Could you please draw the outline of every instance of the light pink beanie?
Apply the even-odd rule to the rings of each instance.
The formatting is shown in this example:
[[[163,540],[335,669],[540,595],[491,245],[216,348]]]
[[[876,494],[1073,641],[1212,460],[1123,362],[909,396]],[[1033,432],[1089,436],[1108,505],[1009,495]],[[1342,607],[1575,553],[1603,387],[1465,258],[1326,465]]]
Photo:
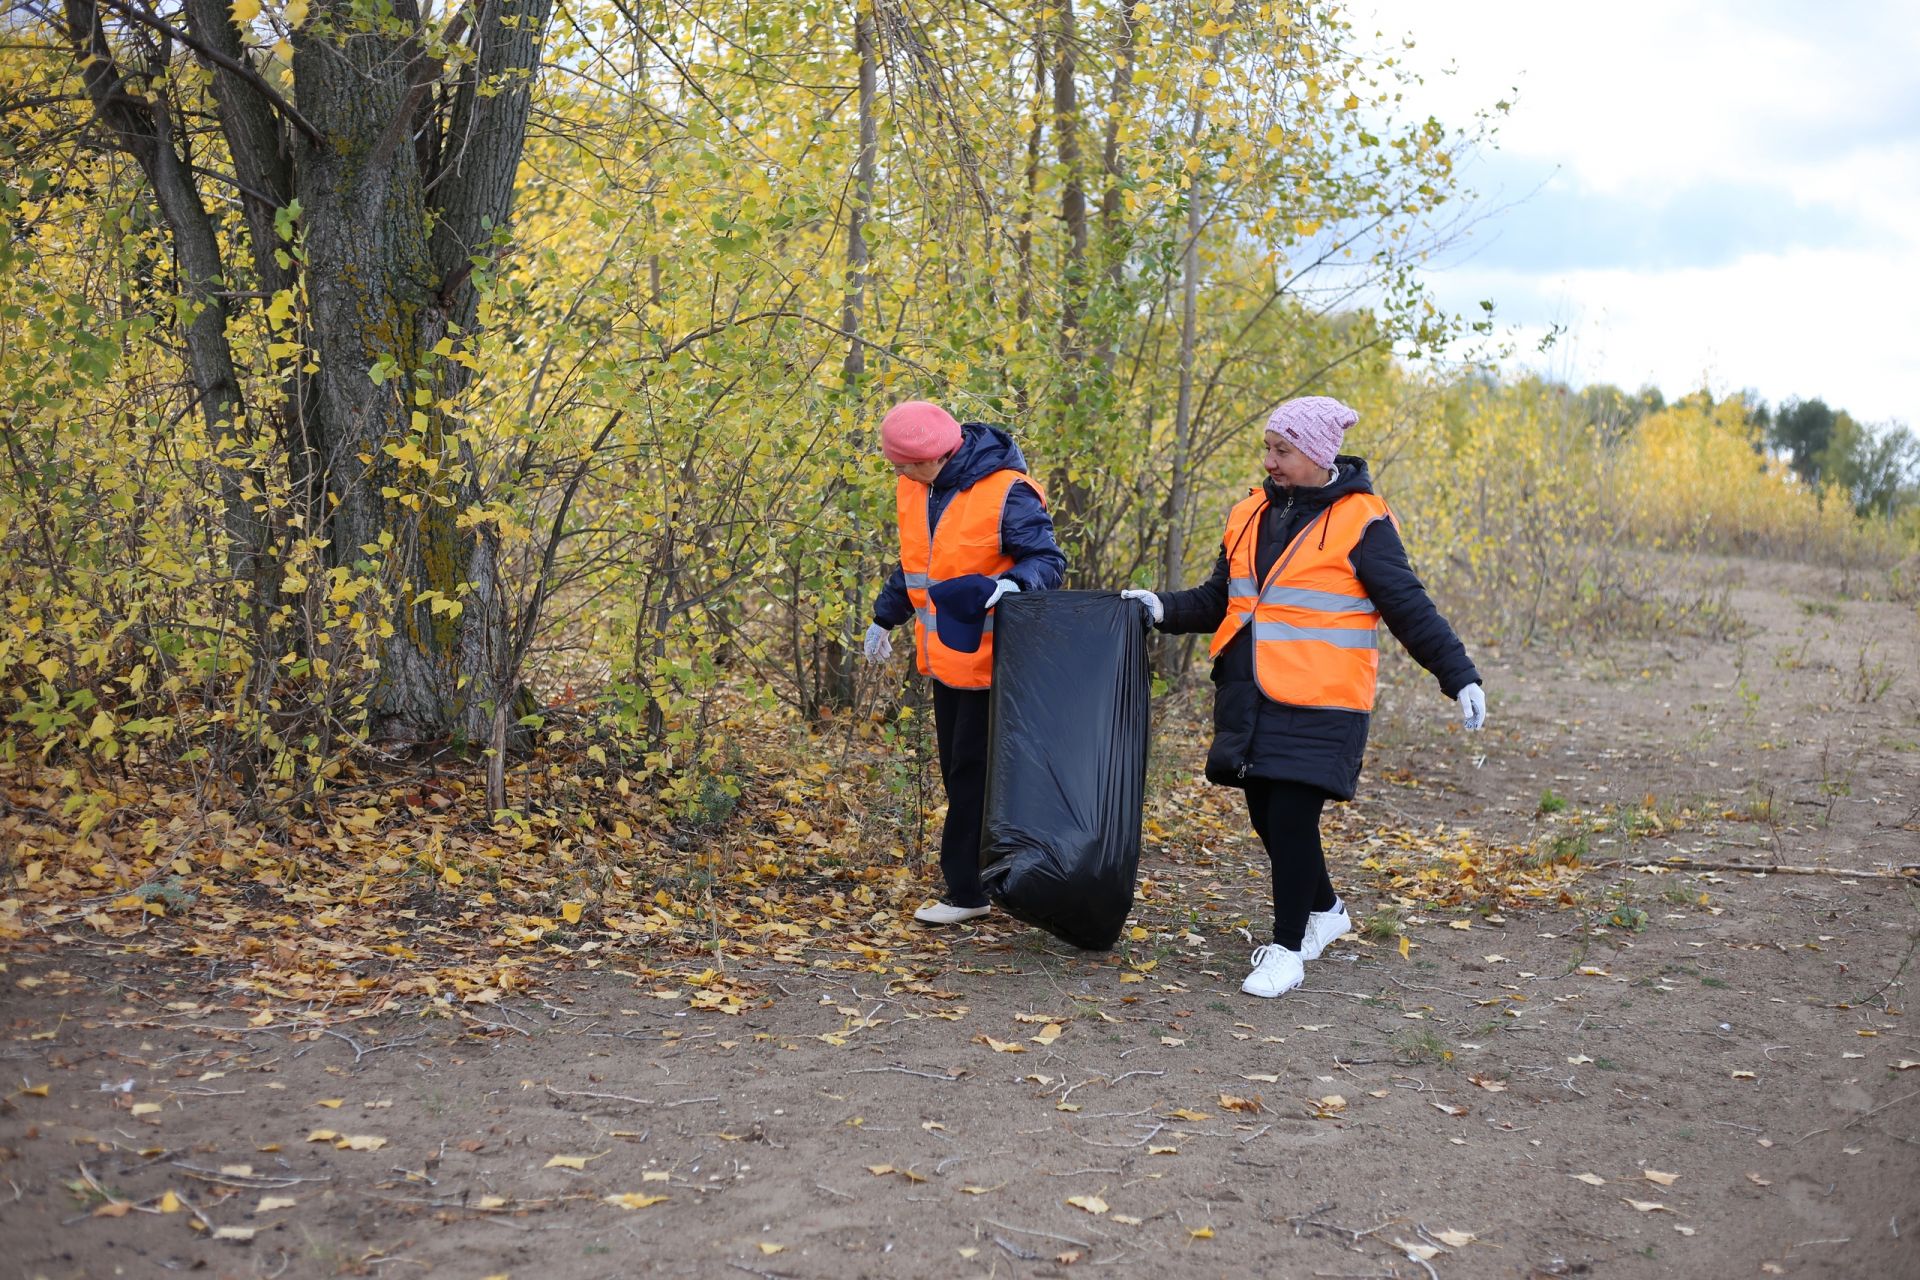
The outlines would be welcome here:
[[[926,401],[906,401],[897,405],[886,414],[881,424],[881,446],[886,458],[897,464],[924,462],[940,458],[957,450],[962,443],[963,433],[959,423],[941,407]]]
[[[1338,400],[1324,396],[1311,396],[1288,400],[1274,410],[1266,426],[1266,431],[1280,434],[1320,467],[1332,468],[1343,436],[1358,420],[1358,413]]]

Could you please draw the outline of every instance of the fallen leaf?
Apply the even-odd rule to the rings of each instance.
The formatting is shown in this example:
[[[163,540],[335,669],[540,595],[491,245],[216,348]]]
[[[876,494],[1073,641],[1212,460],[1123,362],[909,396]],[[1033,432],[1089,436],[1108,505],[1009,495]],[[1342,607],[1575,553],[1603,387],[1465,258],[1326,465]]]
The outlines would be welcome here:
[[[1920,1061],[1908,1060],[1902,1059],[1895,1064],[1893,1069],[1897,1071],[1904,1071],[1916,1068],[1920,1068]]]
[[[1139,1218],[1123,1214],[1113,1214],[1107,1219],[1111,1222],[1126,1225],[1141,1225],[1143,1220]]]
[[[1604,1186],[1607,1180],[1592,1173],[1582,1173],[1575,1175],[1571,1175],[1574,1179],[1592,1186]]]
[[[1566,1058],[1567,1063],[1574,1065],[1590,1064],[1595,1060],[1590,1057],[1585,1055],[1574,1055]]]
[[[1179,1108],[1169,1113],[1169,1118],[1174,1119],[1193,1122],[1204,1121],[1210,1118],[1209,1113],[1203,1113],[1186,1108]]]
[[[180,1212],[183,1204],[173,1191],[169,1190],[162,1195],[157,1207],[160,1213],[167,1214]]]
[[[1596,966],[1581,966],[1578,970],[1579,974],[1590,976],[1609,976],[1608,971]]]
[[[339,1098],[332,1098],[330,1099],[320,1099],[315,1101],[315,1105],[331,1109],[339,1109],[343,1104],[344,1100]]]
[[[1696,1233],[1695,1228],[1682,1225],[1675,1225],[1674,1230],[1682,1235],[1691,1237]]]
[[[1444,1104],[1439,1102],[1431,1102],[1430,1105],[1448,1115],[1455,1117],[1463,1116],[1469,1113],[1470,1107]]]
[[[603,1197],[603,1202],[627,1209],[641,1209],[666,1201],[669,1197],[662,1195],[649,1195],[642,1193],[624,1193]]]
[[[91,1216],[97,1218],[117,1218],[126,1216],[131,1211],[131,1205],[125,1202],[110,1202],[99,1206],[94,1210]]]
[[[1170,1036],[1161,1036],[1160,1041],[1161,1045],[1168,1047],[1182,1047],[1186,1042],[1184,1039]]]
[[[602,1152],[587,1156],[553,1155],[542,1168],[552,1168],[559,1167],[582,1171],[590,1160],[596,1159],[609,1153]]]
[[[1732,1079],[1741,1080],[1752,1080],[1758,1078],[1753,1071],[1737,1070],[1730,1073]]]
[[[1037,1034],[1029,1038],[1033,1043],[1037,1043],[1045,1047],[1051,1046],[1063,1033],[1063,1028],[1058,1024],[1048,1024]]]
[[[993,1051],[1001,1053],[1023,1053],[1027,1052],[1026,1046],[1015,1043],[1000,1041],[984,1034],[975,1037],[976,1042],[985,1042]]]
[[[1665,1205],[1658,1202],[1642,1201],[1629,1198],[1623,1198],[1623,1202],[1628,1204],[1639,1212],[1650,1212],[1669,1211]]]
[[[356,1151],[377,1151],[387,1144],[387,1138],[370,1135],[348,1135],[335,1142],[336,1149],[346,1149]]]
[[[131,1115],[138,1117],[158,1113],[163,1109],[161,1104],[148,1102],[134,1104],[131,1109]]]
[[[1644,1171],[1643,1175],[1645,1179],[1663,1186],[1671,1186],[1679,1178],[1678,1174],[1649,1169]]]
[[[263,1197],[255,1207],[252,1212],[256,1215],[297,1206],[297,1200],[289,1197]]]
[[[781,1252],[787,1247],[783,1244],[768,1242],[758,1242],[757,1247],[762,1254],[769,1256]]]
[[[1067,1250],[1055,1256],[1055,1261],[1064,1266],[1072,1265],[1080,1260],[1082,1253],[1078,1250]]]
[[[974,1195],[981,1195],[988,1194],[993,1191],[999,1189],[999,1187],[989,1187],[973,1186],[963,1186],[959,1189],[963,1194]]]
[[[978,1247],[965,1247],[957,1249],[960,1257],[969,1260],[978,1255],[979,1251]]]
[[[310,1132],[306,1138],[307,1142],[333,1141],[337,1139],[338,1135],[335,1131],[324,1129],[315,1129]]]
[[[250,1242],[255,1234],[255,1229],[249,1227],[225,1226],[216,1229],[212,1237],[216,1240],[225,1240],[237,1242]]]
[[[1068,1205],[1081,1209],[1091,1214],[1098,1215],[1107,1213],[1109,1208],[1107,1202],[1097,1196],[1072,1196],[1065,1199]]]
[[[1411,943],[1407,935],[1403,934],[1399,936],[1398,945],[1398,951],[1403,960],[1410,958]]]
[[[219,1171],[222,1175],[245,1178],[253,1176],[253,1167],[248,1164],[231,1164],[219,1166]]]
[[[887,1164],[873,1165],[866,1166],[867,1170],[872,1174],[876,1176],[884,1176],[896,1172],[894,1166]]]
[[[1757,1186],[1763,1187],[1772,1185],[1771,1181],[1756,1172],[1748,1172],[1745,1176],[1749,1182]]]
[[[1443,1251],[1437,1246],[1407,1242],[1396,1238],[1392,1241],[1393,1245],[1401,1250],[1405,1256],[1416,1261],[1427,1262]]]
[[[1314,1100],[1314,1105],[1321,1114],[1335,1114],[1344,1110],[1348,1104],[1343,1096],[1336,1094],[1330,1094]]]
[[[1214,1238],[1214,1230],[1209,1226],[1202,1226],[1197,1228],[1189,1229],[1188,1235],[1194,1239],[1210,1239]]]
[[[1449,922],[1449,927],[1453,929],[1465,931],[1473,929],[1472,923],[1468,920],[1461,919]]]
[[[1174,1155],[1178,1154],[1178,1149],[1171,1146],[1149,1146],[1147,1150],[1147,1155]]]
[[[576,901],[568,901],[561,904],[561,916],[567,924],[578,924],[581,918],[583,909],[583,903]]]
[[[1506,1091],[1508,1086],[1503,1081],[1479,1075],[1469,1075],[1469,1080],[1476,1085],[1489,1092],[1499,1092]]]
[[[1243,1074],[1240,1078],[1252,1082],[1275,1084],[1279,1083],[1279,1076],[1271,1074],[1257,1074]]]
[[[1016,1022],[1035,1025],[1042,1025],[1063,1021],[1059,1016],[1047,1014],[1017,1013],[1013,1016]]]
[[[1435,1239],[1452,1248],[1462,1248],[1476,1240],[1476,1233],[1454,1230],[1432,1233]]]
[[[1258,1099],[1252,1099],[1221,1093],[1219,1097],[1219,1103],[1226,1110],[1255,1114],[1261,1113],[1264,1109]]]

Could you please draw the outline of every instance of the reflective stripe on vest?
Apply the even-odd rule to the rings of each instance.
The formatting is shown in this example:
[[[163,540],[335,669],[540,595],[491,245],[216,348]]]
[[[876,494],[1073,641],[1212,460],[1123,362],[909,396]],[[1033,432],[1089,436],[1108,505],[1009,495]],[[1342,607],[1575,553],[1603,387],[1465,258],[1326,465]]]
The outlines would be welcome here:
[[[1030,484],[1044,505],[1044,494],[1029,476],[1005,468],[992,473],[954,495],[942,511],[937,527],[930,530],[929,486],[902,476],[897,480],[896,499],[903,577],[914,609],[917,669],[952,688],[983,689],[991,685],[993,612],[985,617],[980,648],[975,653],[963,653],[947,647],[938,640],[936,610],[928,589],[950,579],[975,574],[999,577],[1015,563],[1001,546],[1002,519],[1008,495],[1015,484]]]
[[[1374,494],[1351,493],[1337,499],[1307,525],[1276,559],[1264,585],[1255,579],[1257,527],[1269,503],[1259,491],[1233,507],[1222,542],[1230,560],[1227,614],[1211,639],[1210,655],[1216,658],[1242,629],[1251,624],[1256,678],[1264,694],[1274,701],[1297,706],[1370,711],[1374,704],[1377,679],[1379,614],[1356,576],[1350,559],[1367,527],[1377,520],[1394,518],[1384,502]]]

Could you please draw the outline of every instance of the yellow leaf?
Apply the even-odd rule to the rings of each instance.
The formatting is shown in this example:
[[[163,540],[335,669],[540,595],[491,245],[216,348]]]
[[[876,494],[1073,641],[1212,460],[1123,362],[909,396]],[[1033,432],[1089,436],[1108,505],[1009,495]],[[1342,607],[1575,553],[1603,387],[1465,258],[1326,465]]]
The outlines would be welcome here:
[[[1477,1238],[1475,1233],[1453,1230],[1447,1230],[1433,1233],[1433,1238],[1452,1248],[1462,1248],[1471,1243]]]
[[[976,1037],[976,1042],[985,1042],[994,1052],[1005,1053],[1027,1053],[1025,1046],[1015,1043],[1000,1041],[984,1034]]]
[[[894,1166],[887,1164],[867,1166],[868,1171],[875,1176],[884,1176],[896,1172]]]
[[[1186,1108],[1180,1108],[1171,1112],[1169,1118],[1194,1122],[1206,1120],[1210,1118],[1209,1114],[1200,1112]]]
[[[285,1197],[263,1197],[255,1207],[252,1212],[257,1215],[282,1209],[296,1207],[297,1199]]]
[[[1574,1179],[1592,1186],[1600,1186],[1605,1185],[1605,1179],[1591,1173],[1581,1173],[1583,1174],[1571,1175]]]
[[[132,1114],[137,1117],[157,1113],[162,1110],[162,1106],[156,1103],[147,1102],[134,1104],[132,1108]]]
[[[584,1171],[586,1165],[590,1160],[598,1158],[607,1153],[599,1153],[589,1156],[553,1155],[542,1168],[553,1168],[558,1167],[572,1169],[578,1171]]]
[[[666,1201],[669,1197],[662,1195],[648,1195],[641,1193],[624,1193],[603,1197],[603,1202],[627,1209],[640,1209]]]
[[[260,16],[261,8],[260,0],[234,0],[231,9],[233,20],[237,27],[245,28]]]
[[[1146,941],[1150,936],[1148,930],[1142,927],[1135,926],[1129,929],[1128,936],[1133,942]]]
[[[763,1255],[772,1255],[783,1251],[786,1246],[782,1244],[767,1242],[758,1242],[757,1247]]]
[[[316,1100],[315,1105],[331,1109],[339,1109],[343,1104],[343,1099],[336,1098]]]
[[[561,909],[562,918],[569,924],[577,924],[581,918],[584,904],[576,901],[563,902]]]
[[[1411,942],[1407,935],[1402,934],[1399,938],[1398,943],[1398,947],[1399,953],[1404,960],[1410,957]]]
[[[328,1129],[315,1129],[308,1134],[306,1142],[334,1141],[338,1136],[336,1132]]]
[[[1058,1024],[1048,1024],[1041,1032],[1030,1038],[1032,1042],[1040,1044],[1044,1047],[1051,1046],[1063,1033],[1063,1028]]]
[[[252,1240],[255,1234],[255,1229],[249,1227],[226,1226],[216,1228],[212,1237],[217,1240],[226,1240],[238,1242],[248,1242]]]
[[[343,1137],[335,1143],[336,1149],[346,1149],[356,1151],[376,1151],[385,1146],[388,1140],[383,1137],[368,1135],[353,1135]]]
[[[1646,1180],[1665,1186],[1671,1186],[1677,1180],[1680,1175],[1650,1169],[1645,1171],[1643,1175]]]
[[[169,1190],[163,1194],[158,1206],[159,1212],[167,1214],[180,1212],[182,1208],[181,1202],[173,1191]]]
[[[1448,924],[1450,928],[1464,931],[1471,930],[1472,926],[1470,920],[1461,919],[1452,921]]]
[[[1214,1231],[1209,1225],[1191,1229],[1189,1231],[1190,1237],[1194,1239],[1210,1239],[1214,1238]]]
[[[1664,1204],[1656,1202],[1641,1201],[1623,1197],[1623,1202],[1628,1204],[1639,1212],[1650,1212],[1667,1211]]]
[[[668,1171],[644,1171],[642,1175],[643,1182],[670,1182],[671,1176]]]
[[[1097,1215],[1104,1214],[1108,1211],[1109,1206],[1104,1200],[1097,1196],[1073,1196],[1066,1199],[1068,1205],[1079,1208],[1091,1214]]]
[[[1178,1149],[1171,1146],[1149,1146],[1147,1150],[1147,1155],[1174,1155],[1178,1154]]]

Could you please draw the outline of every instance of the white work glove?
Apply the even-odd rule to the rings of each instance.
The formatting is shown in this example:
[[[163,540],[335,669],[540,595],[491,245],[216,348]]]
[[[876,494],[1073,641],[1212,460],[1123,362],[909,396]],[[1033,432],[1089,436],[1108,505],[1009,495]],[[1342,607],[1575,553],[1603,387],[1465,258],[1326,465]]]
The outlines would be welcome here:
[[[893,648],[889,631],[877,623],[871,623],[866,631],[863,646],[863,653],[867,661],[884,663],[892,658]]]
[[[1164,608],[1157,594],[1151,591],[1140,589],[1125,589],[1120,592],[1121,598],[1139,600],[1147,611],[1153,624],[1159,624],[1164,619]]]
[[[1486,701],[1484,692],[1479,684],[1473,683],[1462,688],[1457,696],[1462,715],[1464,727],[1468,730],[1478,730],[1484,725],[1486,716]]]
[[[1008,578],[997,579],[997,586],[986,602],[984,608],[991,610],[1002,596],[1019,593],[1021,589],[1018,583]]]

